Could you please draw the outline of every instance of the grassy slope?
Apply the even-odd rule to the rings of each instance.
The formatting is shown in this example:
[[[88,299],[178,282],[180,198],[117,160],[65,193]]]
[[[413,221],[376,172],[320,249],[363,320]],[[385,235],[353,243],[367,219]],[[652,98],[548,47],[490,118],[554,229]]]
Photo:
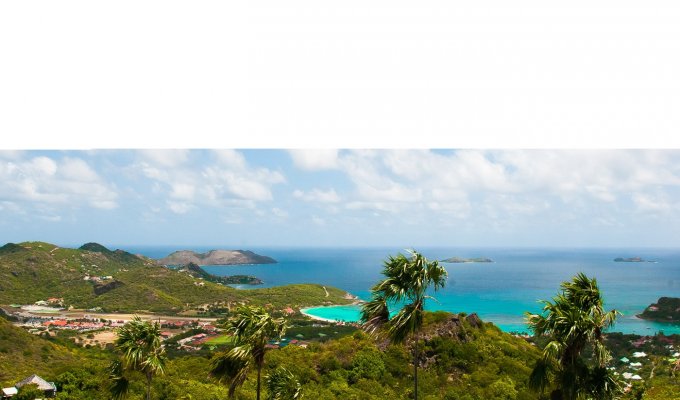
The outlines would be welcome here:
[[[168,313],[178,312],[185,308],[216,302],[252,302],[256,304],[271,304],[276,307],[317,305],[327,302],[334,304],[345,304],[350,302],[343,298],[344,292],[334,288],[327,288],[331,296],[327,297],[320,285],[292,285],[268,289],[238,290],[223,285],[200,281],[185,274],[157,265],[153,260],[123,252],[110,251],[98,245],[88,244],[87,248],[97,251],[60,248],[52,244],[41,242],[27,242],[16,245],[7,245],[0,249],[0,304],[20,303],[25,304],[53,297],[63,297],[66,304],[79,308],[100,307],[107,311],[123,311],[127,312],[143,310]],[[92,283],[82,279],[87,274],[98,276],[111,275],[116,281],[123,282],[122,286],[100,295],[95,295]],[[196,282],[203,282],[204,286],[195,286]]]
[[[15,327],[9,322],[0,317],[0,383],[5,387],[12,386],[17,382],[35,373],[44,377],[51,376],[54,370],[63,368],[77,362],[77,358],[71,350],[30,334],[21,328]]]

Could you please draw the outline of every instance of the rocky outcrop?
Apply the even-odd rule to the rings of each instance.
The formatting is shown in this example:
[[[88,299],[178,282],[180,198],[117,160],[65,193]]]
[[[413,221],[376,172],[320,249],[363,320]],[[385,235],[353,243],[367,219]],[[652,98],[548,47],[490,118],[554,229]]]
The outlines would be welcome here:
[[[436,337],[449,338],[453,338],[464,343],[469,340],[467,329],[473,328],[478,329],[483,326],[482,320],[474,313],[464,317],[461,315],[453,314],[446,320],[424,330],[420,335],[420,339],[428,341]],[[464,324],[463,320],[467,322],[467,328]]]
[[[94,291],[95,295],[99,296],[124,285],[122,282],[118,281],[114,281],[104,284],[98,284],[94,286]]]
[[[212,250],[206,253],[197,253],[192,251],[184,250],[182,251],[177,251],[164,258],[158,260],[159,264],[177,266],[192,263],[199,265],[232,265],[255,264],[268,264],[278,262],[271,257],[259,255],[251,251],[243,250]]]
[[[479,328],[483,327],[483,322],[476,313],[472,313],[465,318],[468,323],[474,328]]]

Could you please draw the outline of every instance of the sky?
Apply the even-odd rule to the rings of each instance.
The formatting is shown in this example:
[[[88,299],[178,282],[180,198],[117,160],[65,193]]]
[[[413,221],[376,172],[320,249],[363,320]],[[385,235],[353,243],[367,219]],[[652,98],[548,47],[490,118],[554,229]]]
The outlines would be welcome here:
[[[420,2],[393,0],[327,2],[312,0],[237,2],[210,0],[194,3],[162,0],[104,3],[80,0],[37,2],[0,2],[0,242],[42,240],[70,246],[93,240],[106,245],[305,246],[677,246],[679,205],[680,95],[680,2],[669,0],[648,3],[631,0],[573,1],[562,3],[540,1]]]
[[[490,150],[406,149],[384,150],[331,149],[167,150],[105,150],[0,151],[0,242],[45,241],[65,246],[93,241],[112,246],[169,245],[239,247],[287,246],[300,247],[356,246],[593,247],[676,247],[680,231],[680,150]]]

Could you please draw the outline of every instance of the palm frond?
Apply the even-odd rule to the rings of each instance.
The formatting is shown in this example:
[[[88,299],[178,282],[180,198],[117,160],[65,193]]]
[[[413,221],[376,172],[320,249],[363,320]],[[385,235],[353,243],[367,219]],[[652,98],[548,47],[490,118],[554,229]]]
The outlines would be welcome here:
[[[609,398],[603,396],[616,386],[602,374],[602,370],[611,356],[603,342],[603,331],[611,326],[619,313],[614,310],[605,313],[604,303],[596,280],[580,272],[570,281],[561,283],[562,292],[549,301],[543,301],[543,314],[525,314],[527,323],[536,335],[547,336],[550,342],[544,347],[542,359],[532,374],[532,387],[544,389],[547,383],[541,380],[545,377],[546,366],[551,365],[557,388],[563,398],[577,399],[595,395],[595,398]],[[585,348],[593,348],[593,358],[588,358],[582,353]],[[591,377],[591,369],[597,373]]]
[[[533,369],[529,377],[529,387],[533,389],[542,393],[550,384],[552,372],[552,367],[550,362],[543,359],[538,359],[535,364]]]
[[[233,317],[229,319],[225,325],[226,330],[234,336],[236,345],[228,351],[216,355],[211,362],[211,375],[217,377],[221,380],[230,380],[229,392],[230,398],[234,395],[237,388],[245,382],[248,371],[253,364],[260,370],[264,364],[266,345],[270,339],[281,338],[285,333],[288,327],[286,321],[281,318],[273,318],[263,307],[253,306],[241,306],[235,313]]]
[[[587,384],[588,390],[588,394],[594,398],[597,399],[607,400],[616,398],[623,393],[620,383],[615,375],[605,367],[596,367],[590,372]]]
[[[250,367],[250,352],[248,346],[236,346],[234,348],[218,353],[211,359],[209,372],[210,376],[216,378],[221,382],[227,380],[231,381],[238,375],[241,370],[248,370]]]
[[[125,398],[127,396],[129,388],[129,383],[128,379],[124,375],[124,367],[121,361],[116,360],[111,363],[109,367],[109,376],[110,382],[109,391],[111,394],[112,398],[116,400]]]
[[[417,331],[422,326],[423,318],[423,306],[422,302],[407,304],[389,321],[387,328],[387,332],[391,340],[396,343],[402,343],[411,334]]]
[[[267,389],[267,400],[294,400],[302,398],[302,387],[298,379],[289,371],[283,367],[279,367],[264,378]]]
[[[380,330],[389,320],[389,311],[387,301],[381,297],[377,297],[372,300],[363,304],[361,308],[361,321],[364,328],[369,334],[376,335]]]
[[[237,371],[236,375],[232,379],[228,391],[228,396],[233,399],[236,389],[243,385],[243,384],[247,378],[248,368],[244,368]]]

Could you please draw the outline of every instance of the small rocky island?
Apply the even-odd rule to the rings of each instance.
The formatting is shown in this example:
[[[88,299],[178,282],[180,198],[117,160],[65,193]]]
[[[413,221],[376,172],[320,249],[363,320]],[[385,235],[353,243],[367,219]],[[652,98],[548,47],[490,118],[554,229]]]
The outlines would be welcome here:
[[[652,304],[645,309],[642,314],[637,315],[639,318],[663,322],[680,322],[680,298],[662,297],[658,299],[657,303]]]
[[[263,284],[263,281],[256,277],[247,275],[217,276],[204,271],[200,266],[194,263],[189,263],[177,269],[179,272],[186,273],[195,278],[215,283],[226,284],[241,284],[256,285]]]
[[[481,257],[475,258],[468,258],[452,257],[442,260],[441,261],[441,262],[448,263],[491,263],[495,262],[492,259],[488,258]]]
[[[243,250],[212,250],[206,253],[198,253],[186,250],[174,252],[164,258],[157,260],[161,265],[180,266],[192,263],[199,265],[236,265],[259,264],[271,264],[278,262],[270,257],[257,254],[251,251]]]
[[[645,262],[647,261],[639,257],[632,257],[628,258],[618,257],[613,260],[616,262]]]

